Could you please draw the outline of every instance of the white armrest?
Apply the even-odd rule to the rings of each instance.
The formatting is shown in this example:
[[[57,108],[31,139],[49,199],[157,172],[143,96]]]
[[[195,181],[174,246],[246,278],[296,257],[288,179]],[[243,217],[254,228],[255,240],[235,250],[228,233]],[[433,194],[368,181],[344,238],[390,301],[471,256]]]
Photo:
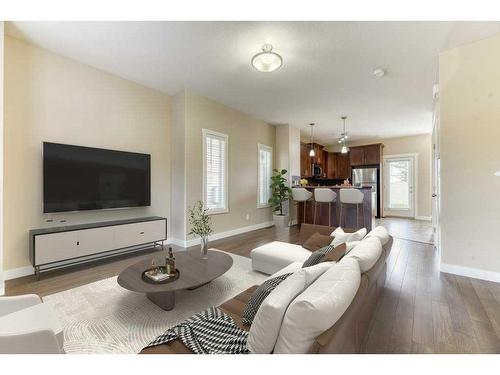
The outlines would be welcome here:
[[[0,316],[4,316],[11,313],[42,303],[42,301],[38,295],[32,294],[28,294],[26,295],[15,296],[7,297],[0,297]]]
[[[64,353],[60,347],[56,337],[52,330],[38,330],[40,331],[27,332],[12,334],[0,335],[0,354],[59,354]]]

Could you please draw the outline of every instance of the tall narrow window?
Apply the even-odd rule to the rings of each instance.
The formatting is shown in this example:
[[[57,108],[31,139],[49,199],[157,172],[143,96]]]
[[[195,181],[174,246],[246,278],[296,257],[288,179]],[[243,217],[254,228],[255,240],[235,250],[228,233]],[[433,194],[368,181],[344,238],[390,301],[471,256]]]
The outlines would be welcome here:
[[[272,169],[273,160],[272,162],[272,148],[265,145],[259,144],[258,149],[258,207],[269,207],[268,201],[270,197],[271,193],[270,185],[271,183]]]
[[[228,136],[224,134],[219,133],[206,129],[202,129],[203,139],[203,198],[205,207],[212,213],[219,213],[228,212],[227,185],[227,164]]]

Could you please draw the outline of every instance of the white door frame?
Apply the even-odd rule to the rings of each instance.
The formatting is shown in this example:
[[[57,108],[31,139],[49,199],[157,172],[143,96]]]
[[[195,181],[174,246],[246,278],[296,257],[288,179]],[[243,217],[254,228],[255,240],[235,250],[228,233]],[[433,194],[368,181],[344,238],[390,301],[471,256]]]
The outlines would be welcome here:
[[[387,159],[404,158],[413,158],[413,174],[412,178],[413,182],[413,197],[412,201],[413,205],[413,213],[409,216],[405,216],[401,215],[401,217],[405,217],[414,218],[418,216],[417,212],[418,202],[418,153],[407,153],[405,154],[401,154],[383,155],[383,164],[382,168],[384,173],[383,174],[382,187],[383,185],[383,198],[384,206],[383,208],[384,216],[399,216],[392,213],[386,208],[386,204],[388,204],[388,188],[386,185],[386,180],[389,175],[385,171]]]
[[[4,70],[4,22],[0,20],[0,91],[0,296],[4,294],[5,289],[4,288],[3,263],[3,171],[4,173],[3,164],[3,135],[4,131],[3,126],[4,126],[3,121],[4,116],[3,114],[4,110],[3,106],[4,100],[4,94],[3,90],[4,84],[3,74]]]
[[[439,99],[439,88],[437,84],[433,88],[434,93],[433,98],[433,112],[432,151],[432,221],[434,233],[434,245],[437,251],[439,262],[441,265],[441,244],[440,221],[440,122]]]

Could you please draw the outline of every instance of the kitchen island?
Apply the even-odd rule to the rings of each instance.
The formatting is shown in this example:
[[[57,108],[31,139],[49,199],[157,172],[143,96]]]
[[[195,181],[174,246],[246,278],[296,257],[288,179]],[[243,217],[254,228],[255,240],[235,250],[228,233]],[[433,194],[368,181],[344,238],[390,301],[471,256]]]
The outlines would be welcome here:
[[[327,188],[331,189],[337,194],[336,201],[331,203],[331,209],[328,213],[329,206],[328,203],[316,203],[313,196],[310,201],[306,202],[305,217],[304,221],[304,203],[300,202],[298,205],[298,224],[303,222],[307,223],[323,225],[329,225],[328,215],[330,215],[330,226],[339,226],[340,204],[340,189],[349,188],[354,188],[360,190],[364,195],[364,199],[358,210],[358,220],[356,220],[356,205],[344,205],[342,216],[342,227],[347,228],[358,229],[364,227],[370,232],[374,224],[374,214],[372,208],[372,187],[336,186],[302,186],[314,194],[314,189],[319,188]],[[314,207],[316,204],[316,217],[314,221]]]

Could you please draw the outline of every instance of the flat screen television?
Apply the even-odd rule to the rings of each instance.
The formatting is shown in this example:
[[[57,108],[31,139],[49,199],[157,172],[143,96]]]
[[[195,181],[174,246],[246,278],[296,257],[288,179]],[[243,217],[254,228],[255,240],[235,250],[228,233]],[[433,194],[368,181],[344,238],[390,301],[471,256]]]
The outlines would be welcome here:
[[[149,206],[151,198],[150,187],[150,154],[144,154],[70,145],[44,142],[43,147],[43,213],[104,209]]]

